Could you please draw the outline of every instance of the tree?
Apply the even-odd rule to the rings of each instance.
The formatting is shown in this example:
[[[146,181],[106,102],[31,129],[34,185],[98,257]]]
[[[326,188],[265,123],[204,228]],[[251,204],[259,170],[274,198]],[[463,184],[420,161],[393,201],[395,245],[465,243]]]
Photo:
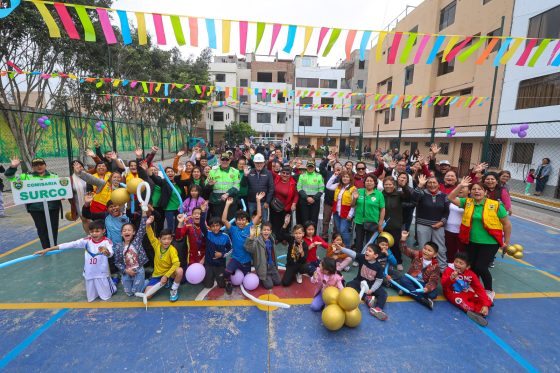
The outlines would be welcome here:
[[[229,144],[240,144],[244,143],[245,139],[250,137],[258,135],[258,132],[253,129],[248,123],[242,122],[233,122],[229,125],[226,125],[226,138]]]

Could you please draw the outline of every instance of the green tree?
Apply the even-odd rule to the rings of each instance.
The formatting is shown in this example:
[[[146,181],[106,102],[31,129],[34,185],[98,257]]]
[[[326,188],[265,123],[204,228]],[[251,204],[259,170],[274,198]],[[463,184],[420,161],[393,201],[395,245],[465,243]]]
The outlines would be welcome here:
[[[258,132],[253,129],[248,123],[242,122],[233,122],[229,125],[226,125],[226,139],[230,145],[243,144],[246,138],[250,138],[249,137],[258,135]]]

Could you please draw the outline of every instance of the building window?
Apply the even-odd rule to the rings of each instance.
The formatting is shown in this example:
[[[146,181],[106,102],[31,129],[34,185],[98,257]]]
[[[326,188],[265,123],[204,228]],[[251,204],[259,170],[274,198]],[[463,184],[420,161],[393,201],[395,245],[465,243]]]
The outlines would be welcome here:
[[[226,99],[225,92],[223,91],[218,92],[214,93],[216,94],[215,99],[217,101],[225,101]]]
[[[440,31],[453,24],[455,19],[456,3],[456,1],[454,0],[440,11],[440,15],[439,28]]]
[[[337,116],[336,121],[349,121],[349,117],[338,117]]]
[[[272,73],[270,72],[257,72],[257,82],[272,82]]]
[[[277,115],[277,123],[282,124],[286,123],[286,113],[284,112],[278,112]]]
[[[225,82],[226,80],[226,75],[224,74],[216,74],[215,77],[215,81],[218,82]]]
[[[389,79],[387,82],[387,94],[391,94],[392,92],[392,79]]]
[[[216,122],[223,122],[224,120],[224,112],[214,112],[213,115],[213,121]]]
[[[301,146],[306,146],[310,145],[310,138],[304,137],[299,137],[297,141],[297,143]]]
[[[418,33],[418,25],[415,26],[411,29],[408,31],[411,33]],[[416,45],[418,38],[414,40],[413,46]]]
[[[257,123],[271,123],[271,113],[257,113]]]
[[[492,37],[501,36],[502,36],[502,29],[500,28],[497,29],[492,31],[487,34],[488,38],[489,37],[486,42],[487,45],[491,42],[492,38]],[[501,39],[498,39],[500,40],[496,43],[491,52],[495,52],[499,50],[501,46]]]
[[[391,113],[391,121],[394,121],[395,119],[395,112],[396,112],[395,108],[391,108],[393,109],[390,109]]]
[[[284,92],[278,92],[277,99],[278,102],[281,103],[285,103],[286,99],[283,93]]]
[[[240,122],[247,123],[249,122],[249,115],[247,114],[240,114]]]
[[[332,127],[333,125],[333,117],[320,116],[320,126],[323,127]]]
[[[389,121],[390,113],[388,109],[384,111],[384,124],[389,124]]]
[[[357,83],[357,88],[359,89],[363,89],[364,87],[364,81],[362,80],[358,80]]]
[[[265,97],[259,92],[259,94],[257,96],[257,102],[263,102],[267,103],[271,102],[271,93],[267,93]]]
[[[359,118],[355,118],[355,122],[354,126],[356,127],[360,127],[361,125],[361,119]]]
[[[414,65],[410,65],[405,68],[405,86],[413,83],[414,73]]]
[[[248,79],[240,79],[240,87],[248,87]]]
[[[299,126],[312,126],[312,116],[300,116],[299,119]]]
[[[472,86],[471,88],[468,88],[460,90],[459,95],[462,96],[472,95],[473,90]]]
[[[560,105],[560,73],[556,73],[547,75],[521,81],[519,84],[516,106],[516,110],[523,109],[558,105]]]
[[[438,69],[437,76],[445,75],[454,71],[455,59],[448,61],[442,62],[442,53],[439,53],[436,58],[438,62]]]
[[[333,105],[334,103],[334,98],[330,97],[322,97],[321,100],[321,105]]]
[[[300,97],[299,100],[299,104],[302,105],[312,105],[313,103],[313,97]]]
[[[527,37],[532,38],[551,38],[555,39],[560,37],[560,22],[558,21],[560,18],[560,5],[559,5],[529,19],[529,24]]]
[[[365,69],[365,61],[359,61],[358,64],[358,69],[361,70]]]
[[[446,105],[438,105],[434,107],[434,116],[437,118],[444,117],[448,117],[449,115],[449,110],[450,106]]]
[[[402,119],[408,119],[409,117],[409,108],[407,107],[408,108],[403,108],[401,112],[401,115]]]
[[[315,78],[297,78],[296,81],[296,85],[297,87],[308,88],[318,88],[319,86],[319,79]]]
[[[277,81],[280,82],[285,83],[286,81],[286,75],[287,73],[283,71],[278,71],[277,74]]]
[[[239,97],[239,101],[242,103],[247,103],[248,101],[248,95],[242,95],[240,96]]]
[[[439,153],[443,155],[448,155],[449,153],[449,143],[440,143],[438,144],[441,149]]]
[[[532,164],[533,155],[535,144],[533,143],[514,143],[513,146],[512,156],[511,163]]]
[[[325,88],[336,89],[337,87],[337,80],[325,79],[321,79],[320,82],[320,88]]]
[[[483,0],[483,5],[484,5],[490,2],[491,1],[493,0]]]
[[[416,108],[415,117],[421,117],[422,113],[422,107],[421,105],[417,107]]]

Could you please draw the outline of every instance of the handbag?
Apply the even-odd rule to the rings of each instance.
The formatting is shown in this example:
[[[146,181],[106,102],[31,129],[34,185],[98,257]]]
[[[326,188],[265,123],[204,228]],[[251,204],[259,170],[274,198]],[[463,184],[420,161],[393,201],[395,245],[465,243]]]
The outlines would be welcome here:
[[[272,200],[270,205],[273,210],[277,212],[279,212],[284,211],[285,207],[285,204],[279,199],[275,197]]]
[[[365,208],[366,192],[364,188],[363,210],[362,213],[363,229],[368,232],[372,232],[370,233],[376,232],[378,228],[378,224],[374,222],[366,222],[364,221],[365,217]]]

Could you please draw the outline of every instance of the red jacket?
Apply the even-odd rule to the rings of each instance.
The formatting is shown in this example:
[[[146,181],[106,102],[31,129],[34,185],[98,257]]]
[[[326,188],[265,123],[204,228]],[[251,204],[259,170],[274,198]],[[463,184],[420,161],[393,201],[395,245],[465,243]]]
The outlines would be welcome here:
[[[274,193],[274,198],[277,198],[284,203],[285,208],[284,209],[285,212],[291,212],[291,204],[297,204],[299,199],[299,195],[297,191],[297,183],[293,177],[290,177],[289,182],[289,193],[287,199],[286,199],[281,195]],[[274,183],[276,186],[282,183],[281,178],[277,173],[274,179]]]
[[[304,241],[308,246],[308,247],[314,242],[321,242],[321,246],[322,246],[326,249],[328,249],[329,245],[327,242],[317,235],[311,238],[305,237],[304,236]],[[306,261],[307,263],[314,262],[318,260],[316,250],[317,252],[317,246],[314,247],[309,249],[307,255]]]
[[[418,251],[408,248],[405,241],[401,241],[400,246],[401,252],[412,259],[409,269],[407,273],[415,278],[422,272],[422,279],[428,292],[430,292],[437,288],[440,272],[438,264],[438,260],[434,257],[431,264],[424,268],[423,267],[423,257],[422,250],[418,250]]]
[[[492,301],[488,297],[484,288],[481,284],[476,274],[471,269],[467,269],[455,279],[451,279],[450,277],[454,270],[452,267],[447,267],[443,273],[441,281],[444,295],[447,299],[452,299],[454,294],[464,292],[474,292],[483,303],[483,305],[489,307],[492,305]]]
[[[198,263],[204,258],[205,254],[205,240],[200,227],[195,227],[194,224],[189,224],[177,228],[175,234],[175,239],[178,241],[182,239],[186,234],[188,242],[188,264]]]

